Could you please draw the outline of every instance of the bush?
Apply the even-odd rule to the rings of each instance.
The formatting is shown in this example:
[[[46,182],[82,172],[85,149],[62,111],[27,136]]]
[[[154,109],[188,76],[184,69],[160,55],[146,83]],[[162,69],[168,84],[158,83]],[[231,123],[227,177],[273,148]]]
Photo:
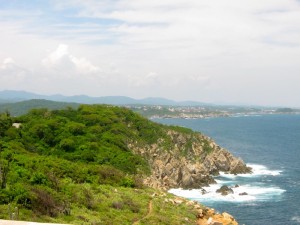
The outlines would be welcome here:
[[[71,122],[67,124],[67,126],[70,132],[74,135],[81,135],[85,133],[85,125],[81,123],[73,122]]]
[[[131,177],[127,176],[123,178],[121,182],[121,186],[128,187],[134,187],[135,186],[135,182],[134,181]]]
[[[32,208],[34,212],[39,214],[51,216],[49,217],[56,217],[61,210],[62,212],[64,208],[62,203],[61,205],[55,198],[54,198],[50,192],[40,188],[33,188],[32,191],[33,194],[32,199]]]
[[[76,144],[74,140],[70,138],[66,138],[62,140],[61,139],[60,145],[59,143],[60,148],[66,151],[67,152],[73,152],[75,150],[76,146]]]
[[[84,185],[81,189],[79,193],[78,194],[77,199],[78,197],[78,203],[82,204],[82,205],[91,210],[96,209],[97,205],[96,203],[95,196],[89,185]]]
[[[122,210],[124,206],[122,202],[114,202],[113,201],[112,206],[114,209]]]
[[[33,173],[32,178],[31,176],[30,183],[33,184],[42,185],[46,185],[48,184],[48,180],[47,176],[40,172],[35,172],[37,173]]]
[[[127,206],[133,213],[139,213],[140,211],[140,205],[136,203],[130,198],[127,196],[122,196],[123,204]]]
[[[11,200],[11,196],[9,192],[5,189],[0,189],[0,204],[8,204]]]
[[[119,185],[123,180],[124,176],[123,172],[111,166],[107,166],[102,166],[99,170],[99,178],[98,182],[101,184]]]

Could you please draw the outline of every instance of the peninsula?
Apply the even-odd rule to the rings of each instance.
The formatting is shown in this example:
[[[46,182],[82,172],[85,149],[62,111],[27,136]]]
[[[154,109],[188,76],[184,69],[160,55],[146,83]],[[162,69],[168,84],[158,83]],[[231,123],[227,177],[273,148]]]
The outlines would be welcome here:
[[[242,160],[234,157],[231,153],[219,146],[211,139],[201,134],[185,128],[158,124],[151,121],[126,108],[104,105],[80,105],[78,109],[68,108],[59,110],[33,109],[27,114],[17,117],[11,117],[8,112],[0,115],[0,154],[1,158],[0,165],[0,219],[7,219],[75,224],[194,224],[210,220],[220,221],[226,219],[232,223],[234,218],[225,214],[220,215],[196,202],[176,197],[165,191],[171,188],[199,188],[214,182],[213,175],[217,175],[221,171],[231,173],[247,173],[251,171]]]

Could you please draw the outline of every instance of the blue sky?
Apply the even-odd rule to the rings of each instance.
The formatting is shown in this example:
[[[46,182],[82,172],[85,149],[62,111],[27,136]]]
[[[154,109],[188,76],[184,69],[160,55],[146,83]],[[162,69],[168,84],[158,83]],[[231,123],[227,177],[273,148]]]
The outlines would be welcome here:
[[[67,95],[84,94],[95,96],[124,95],[136,98],[150,97],[164,97],[176,100],[193,100],[216,103],[233,104],[275,105],[300,107],[300,2],[296,0],[227,0],[107,0],[82,0],[48,1],[0,0],[0,90],[10,89],[30,91],[45,94],[54,94],[58,93]]]

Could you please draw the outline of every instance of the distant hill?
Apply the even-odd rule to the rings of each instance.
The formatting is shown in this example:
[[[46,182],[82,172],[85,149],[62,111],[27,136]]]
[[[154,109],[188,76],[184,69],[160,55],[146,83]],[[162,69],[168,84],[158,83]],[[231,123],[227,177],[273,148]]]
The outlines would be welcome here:
[[[124,96],[113,96],[93,97],[85,95],[66,96],[62,95],[42,95],[24,91],[5,90],[0,92],[0,103],[6,102],[17,102],[34,99],[43,99],[52,101],[65,102],[71,102],[85,104],[101,104],[124,105],[168,105],[185,106],[208,105],[210,104],[205,103],[190,101],[180,101],[182,102],[167,99],[163,98],[152,98],[136,99]]]
[[[23,91],[5,90],[4,91],[0,91],[0,99],[4,100],[8,102],[15,102],[27,100],[32,99],[43,99],[43,95],[39,95],[37,94],[24,91]]]
[[[58,102],[41,99],[31,99],[33,100],[28,100],[19,102],[11,103],[1,103],[0,106],[0,113],[7,112],[8,112],[13,116],[19,116],[25,114],[32,109],[45,108],[53,110],[56,109],[63,109],[69,107],[71,107],[75,109],[78,108],[79,104],[78,103],[74,103]]]
[[[5,99],[0,99],[0,104],[6,103],[10,103],[12,101]]]

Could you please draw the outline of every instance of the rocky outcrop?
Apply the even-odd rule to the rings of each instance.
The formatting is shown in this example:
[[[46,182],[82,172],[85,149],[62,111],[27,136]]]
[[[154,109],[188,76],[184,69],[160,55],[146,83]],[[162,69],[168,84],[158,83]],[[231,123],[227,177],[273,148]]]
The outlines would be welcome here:
[[[242,159],[234,157],[230,152],[224,149],[217,146],[218,147],[213,149],[215,150],[205,158],[204,165],[209,169],[212,174],[217,173],[217,175],[219,171],[227,172],[233,174],[240,174],[247,173],[251,172],[251,168],[247,167],[243,161]]]
[[[221,195],[225,195],[232,194],[234,193],[231,187],[230,189],[228,186],[224,185],[222,187],[216,190],[217,193],[221,193]]]
[[[202,211],[202,215],[198,220],[197,224],[200,225],[238,225],[238,223],[233,216],[225,212],[224,212],[220,214],[215,212],[215,211],[216,210],[207,208],[203,210]]]
[[[242,160],[234,157],[230,152],[223,148],[222,148],[209,138],[199,133],[183,133],[172,130],[167,130],[168,140],[164,139],[160,139],[157,143],[141,147],[136,143],[131,143],[128,147],[138,154],[146,158],[149,163],[151,170],[151,175],[145,178],[144,183],[148,186],[156,188],[168,189],[173,188],[199,188],[214,183],[213,175],[218,175],[220,171],[236,174],[241,173],[249,173],[251,170]]]
[[[152,195],[151,196],[152,199],[161,198],[163,199],[163,204],[170,204],[174,206],[175,207],[186,205],[187,206],[192,210],[196,217],[196,221],[192,221],[187,218],[186,219],[187,224],[208,225],[238,225],[238,223],[233,216],[227,213],[228,212],[219,213],[217,212],[213,209],[205,206],[196,201],[186,199],[181,197],[175,196],[170,196],[165,193],[166,192],[160,192],[158,191]]]

